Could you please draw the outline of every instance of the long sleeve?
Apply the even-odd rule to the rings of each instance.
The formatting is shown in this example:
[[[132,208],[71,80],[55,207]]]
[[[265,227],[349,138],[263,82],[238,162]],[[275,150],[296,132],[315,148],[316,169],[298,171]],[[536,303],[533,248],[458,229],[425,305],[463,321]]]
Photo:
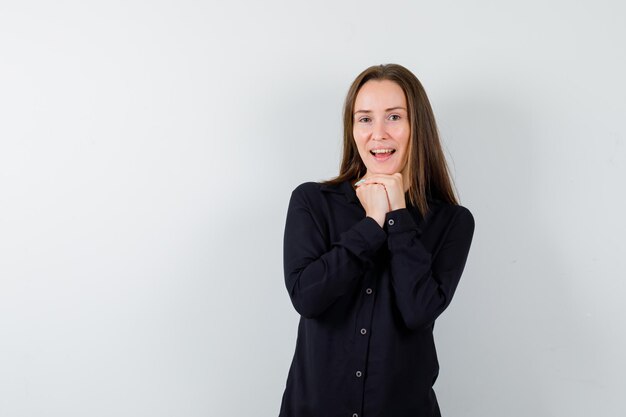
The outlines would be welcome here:
[[[339,297],[354,288],[369,267],[373,265],[372,258],[375,253],[386,241],[387,234],[372,217],[365,217],[341,234],[338,240],[329,243],[324,231],[324,219],[319,218],[311,208],[304,184],[292,191],[287,213],[283,244],[285,281],[293,306],[300,315],[307,318],[312,318],[321,314]]]
[[[474,232],[475,223],[471,212],[463,206],[457,206],[461,209],[452,220],[439,250],[435,258],[429,253],[420,240],[422,232],[413,219],[407,208],[399,209],[387,213],[385,223],[388,236],[387,242],[391,258],[391,279],[396,305],[408,329],[419,329],[429,325],[447,308],[451,301],[465,266]]]

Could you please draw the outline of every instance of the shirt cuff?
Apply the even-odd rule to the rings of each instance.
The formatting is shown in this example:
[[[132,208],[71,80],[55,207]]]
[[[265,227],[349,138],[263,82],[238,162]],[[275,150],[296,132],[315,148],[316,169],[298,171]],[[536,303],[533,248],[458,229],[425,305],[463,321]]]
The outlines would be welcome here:
[[[386,213],[384,229],[389,235],[411,231],[416,231],[417,236],[421,236],[422,232],[421,228],[418,226],[410,212],[407,208],[401,208]]]
[[[368,242],[369,250],[374,252],[384,244],[387,238],[387,234],[385,231],[372,217],[366,216],[354,226],[357,232],[364,237],[364,239]]]

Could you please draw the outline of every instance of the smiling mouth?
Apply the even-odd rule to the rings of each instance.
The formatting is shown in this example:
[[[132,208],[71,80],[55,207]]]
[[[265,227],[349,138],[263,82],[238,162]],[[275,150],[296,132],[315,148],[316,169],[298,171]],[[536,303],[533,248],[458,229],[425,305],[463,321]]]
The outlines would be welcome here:
[[[388,160],[394,154],[396,150],[394,149],[390,151],[392,152],[387,152],[377,153],[370,151],[375,160],[380,162]]]

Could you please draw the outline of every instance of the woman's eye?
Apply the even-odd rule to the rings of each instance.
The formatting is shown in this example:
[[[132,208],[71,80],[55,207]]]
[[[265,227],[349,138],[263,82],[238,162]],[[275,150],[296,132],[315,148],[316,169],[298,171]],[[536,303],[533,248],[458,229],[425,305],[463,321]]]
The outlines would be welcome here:
[[[370,118],[366,117],[362,117],[362,118],[358,120],[361,122],[362,122],[366,123],[370,121]]]
[[[400,116],[398,115],[390,115],[389,117],[393,120],[399,120],[400,118]]]

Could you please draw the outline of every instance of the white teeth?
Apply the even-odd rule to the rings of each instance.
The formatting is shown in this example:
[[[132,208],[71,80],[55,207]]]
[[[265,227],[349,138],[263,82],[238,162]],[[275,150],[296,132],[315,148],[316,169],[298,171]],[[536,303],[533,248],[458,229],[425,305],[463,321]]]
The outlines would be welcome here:
[[[390,153],[394,151],[393,149],[380,149],[376,150],[372,150],[371,152],[376,154],[381,153]]]

